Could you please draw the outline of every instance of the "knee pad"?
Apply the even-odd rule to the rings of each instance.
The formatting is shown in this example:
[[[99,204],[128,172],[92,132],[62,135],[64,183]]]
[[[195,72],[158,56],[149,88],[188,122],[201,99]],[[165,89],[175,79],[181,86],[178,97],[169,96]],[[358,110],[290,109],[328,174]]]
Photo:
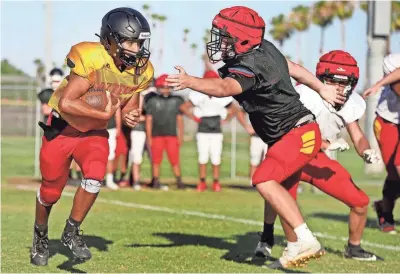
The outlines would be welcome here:
[[[90,193],[91,193],[95,194],[100,192],[101,184],[98,180],[88,179],[83,179],[81,183],[81,187],[86,191]]]
[[[84,163],[82,165],[82,169],[84,176],[84,178],[89,178],[93,180],[101,181],[103,180],[106,173],[107,162],[106,159],[102,160],[93,159],[89,159]]]
[[[54,204],[58,201],[61,196],[61,192],[55,191],[53,189],[49,190],[39,188],[37,192],[37,199],[39,202],[41,204],[46,207],[50,206]]]

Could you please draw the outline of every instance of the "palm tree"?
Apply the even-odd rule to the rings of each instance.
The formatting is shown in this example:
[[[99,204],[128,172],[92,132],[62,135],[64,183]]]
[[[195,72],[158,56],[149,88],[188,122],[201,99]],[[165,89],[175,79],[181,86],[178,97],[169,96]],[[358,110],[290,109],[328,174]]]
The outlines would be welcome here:
[[[187,37],[190,31],[190,30],[186,28],[182,31],[184,32],[183,41],[184,42],[186,43],[187,41]]]
[[[282,50],[284,42],[290,37],[293,31],[293,26],[288,22],[283,14],[280,14],[280,15],[273,17],[271,21],[272,27],[272,28],[269,33],[271,34],[272,38],[278,42],[280,50]]]
[[[294,7],[289,17],[290,24],[296,29],[298,33],[296,34],[297,38],[297,56],[298,60],[297,60],[299,64],[302,64],[301,51],[302,53],[302,33],[308,29],[310,24],[309,18],[309,14],[310,8],[302,5],[297,5],[299,6]]]
[[[151,14],[152,24],[153,28],[156,28],[157,24],[156,25],[157,20],[158,22],[159,16],[158,14]]]
[[[40,59],[36,59],[35,58],[34,63],[36,67],[36,78],[39,86],[44,87],[46,82],[45,67],[45,66],[42,60]]]
[[[164,40],[165,28],[165,22],[167,19],[167,17],[163,15],[159,15],[158,18],[159,23],[160,21],[159,28],[159,33],[160,35],[159,42],[160,40],[159,56],[158,55],[159,60],[159,64],[158,64],[162,69],[163,57]]]
[[[352,17],[354,10],[354,3],[350,1],[335,1],[333,4],[335,13],[338,18],[339,18],[341,25],[341,46],[342,50],[345,50],[346,46],[345,33],[345,20],[346,20]]]
[[[199,46],[195,43],[193,43],[190,45],[191,51],[192,49],[192,54],[195,55],[196,51],[198,47]]]
[[[314,24],[320,26],[321,30],[320,50],[320,55],[322,55],[324,51],[323,49],[324,47],[324,35],[326,27],[330,25],[332,22],[334,17],[334,13],[333,2],[319,1],[313,6],[312,21]]]

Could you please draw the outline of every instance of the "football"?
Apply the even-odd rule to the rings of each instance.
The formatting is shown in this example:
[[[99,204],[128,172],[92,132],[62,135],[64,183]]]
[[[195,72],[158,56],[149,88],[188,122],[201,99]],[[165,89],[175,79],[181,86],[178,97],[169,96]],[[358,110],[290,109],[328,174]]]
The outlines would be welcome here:
[[[107,96],[105,91],[88,91],[88,92],[84,94],[81,98],[83,100],[88,104],[94,108],[101,110],[105,110],[105,108],[107,104]],[[117,99],[111,92],[111,98],[113,106],[117,101]]]

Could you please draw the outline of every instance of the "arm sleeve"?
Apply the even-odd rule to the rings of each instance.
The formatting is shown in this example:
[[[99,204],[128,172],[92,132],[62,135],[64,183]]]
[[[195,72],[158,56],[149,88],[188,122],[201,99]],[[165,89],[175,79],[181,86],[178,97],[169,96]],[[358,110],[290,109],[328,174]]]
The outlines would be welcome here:
[[[225,77],[228,77],[234,79],[241,85],[243,92],[246,92],[252,89],[257,83],[256,77],[254,73],[248,69],[247,68],[239,67],[233,67],[228,69],[229,74]]]

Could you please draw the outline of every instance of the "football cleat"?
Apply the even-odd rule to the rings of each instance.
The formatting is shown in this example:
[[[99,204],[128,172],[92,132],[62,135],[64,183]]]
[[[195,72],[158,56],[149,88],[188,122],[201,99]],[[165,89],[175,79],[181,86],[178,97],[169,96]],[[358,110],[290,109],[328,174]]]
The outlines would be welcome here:
[[[351,248],[349,246],[345,246],[345,250],[344,254],[345,258],[361,261],[376,261],[377,259],[376,255],[370,252],[366,251],[362,248],[361,247],[353,248],[355,247]]]
[[[32,264],[40,266],[46,266],[48,263],[49,254],[48,243],[49,245],[48,233],[47,229],[44,231],[40,231],[35,224],[34,229],[34,234],[30,257],[31,261]]]

